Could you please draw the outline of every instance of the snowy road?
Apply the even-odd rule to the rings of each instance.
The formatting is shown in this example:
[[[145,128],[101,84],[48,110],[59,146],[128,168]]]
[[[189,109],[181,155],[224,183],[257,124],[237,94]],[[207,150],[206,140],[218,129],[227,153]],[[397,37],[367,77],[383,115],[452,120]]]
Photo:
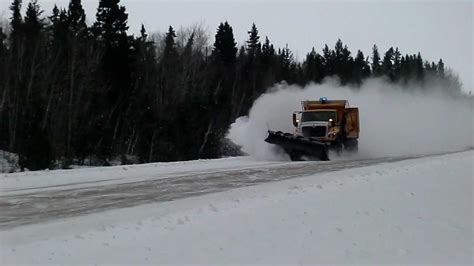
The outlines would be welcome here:
[[[204,265],[247,264],[369,264],[411,264],[472,265],[474,247],[472,226],[473,202],[473,150],[451,154],[418,158],[390,158],[374,160],[354,160],[323,162],[260,162],[245,157],[214,160],[85,169],[69,171],[49,171],[12,174],[0,176],[1,215],[2,219],[0,234],[0,265],[39,264],[56,265],[87,264],[129,265],[150,264],[200,264]]]
[[[6,185],[0,187],[0,230],[4,230],[22,225],[39,223],[60,218],[71,217],[113,209],[136,206],[148,203],[170,201],[194,196],[223,191],[268,182],[273,182],[298,177],[308,176],[317,173],[335,171],[351,168],[368,166],[384,162],[392,162],[408,159],[412,157],[398,157],[394,158],[388,158],[323,162],[274,162],[241,164],[237,167],[233,165],[219,169],[203,170],[190,170],[179,173],[174,172],[159,174],[153,177],[153,170],[148,171],[149,178],[133,178],[88,180],[84,182],[64,183],[54,184],[47,186],[42,185],[23,187],[10,187]]]

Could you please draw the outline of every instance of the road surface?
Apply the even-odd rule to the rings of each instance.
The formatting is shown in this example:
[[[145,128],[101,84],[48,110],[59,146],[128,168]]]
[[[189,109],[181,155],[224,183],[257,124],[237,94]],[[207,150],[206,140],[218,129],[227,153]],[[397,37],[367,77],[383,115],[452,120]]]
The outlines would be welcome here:
[[[75,183],[73,188],[69,185],[63,185],[47,187],[4,190],[0,193],[0,230],[57,219],[99,212],[112,209],[130,207],[149,203],[169,201],[211,193],[220,192],[236,188],[306,176],[324,172],[336,171],[349,168],[362,167],[387,162],[391,162],[409,159],[414,157],[398,157],[394,158],[387,158],[322,162],[275,162],[262,165],[237,169],[226,169],[195,172],[186,172],[170,174],[146,180],[135,181],[131,180],[125,183],[104,184],[99,182],[95,185],[85,182],[83,187],[79,184]]]

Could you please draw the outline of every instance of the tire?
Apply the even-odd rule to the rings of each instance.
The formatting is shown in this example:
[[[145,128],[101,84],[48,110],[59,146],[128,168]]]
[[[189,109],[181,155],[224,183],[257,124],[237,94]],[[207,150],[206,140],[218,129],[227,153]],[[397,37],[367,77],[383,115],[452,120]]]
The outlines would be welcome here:
[[[302,159],[300,155],[295,153],[291,153],[289,154],[291,161],[302,161]]]
[[[328,156],[328,151],[327,146],[325,146],[323,151],[321,153],[319,157],[319,160],[322,161],[328,161],[330,160]]]
[[[358,140],[356,139],[346,139],[344,142],[344,148],[346,151],[355,152],[358,150]]]
[[[337,155],[341,155],[340,154],[343,148],[343,142],[339,139],[338,139],[332,143],[331,144],[331,149],[335,151]]]

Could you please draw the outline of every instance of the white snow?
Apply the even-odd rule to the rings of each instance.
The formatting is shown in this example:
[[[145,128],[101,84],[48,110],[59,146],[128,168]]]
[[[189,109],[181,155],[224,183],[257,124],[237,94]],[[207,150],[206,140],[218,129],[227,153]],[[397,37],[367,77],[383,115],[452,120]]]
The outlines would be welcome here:
[[[20,170],[20,168],[18,164],[18,155],[2,150],[0,150],[0,173],[3,173],[16,172]]]
[[[474,146],[474,102],[467,97],[461,98],[452,98],[441,92],[450,90],[439,85],[430,86],[429,90],[424,89],[415,84],[394,84],[383,79],[367,79],[356,89],[346,86],[341,86],[339,80],[330,78],[319,84],[309,84],[304,87],[284,83],[275,85],[255,100],[248,116],[239,118],[232,124],[227,137],[236,144],[242,147],[242,151],[257,158],[271,160],[282,156],[275,153],[275,146],[264,142],[268,129],[292,133],[294,129],[292,122],[292,113],[301,109],[301,100],[316,100],[323,96],[329,99],[343,99],[348,100],[350,105],[360,109],[360,132],[358,156],[366,158],[428,154],[462,150]]]
[[[255,160],[250,157],[231,157],[222,159],[186,161],[163,163],[155,163],[136,165],[129,165],[85,168],[70,170],[48,170],[7,174],[0,174],[0,194],[5,195],[21,190],[30,192],[45,189],[54,189],[54,187],[64,189],[65,185],[71,188],[94,186],[109,184],[117,184],[131,182],[135,182],[152,179],[167,178],[174,175],[180,175],[190,173],[214,172],[224,169],[228,170],[235,169],[241,169],[283,164],[287,164],[290,162],[282,162],[274,161],[272,162]]]
[[[169,263],[174,264],[194,263],[209,264],[298,264],[331,263],[348,263],[375,264],[390,263],[401,264],[410,263],[473,264],[473,167],[474,151],[402,161],[320,174],[196,197],[163,203],[157,203],[58,220],[0,231],[0,264],[126,264],[132,265]],[[79,170],[77,176],[98,174],[111,168]],[[61,175],[53,171],[40,177],[57,182]],[[38,182],[35,176],[19,175],[20,182]],[[203,162],[208,166],[225,164],[225,160]],[[188,170],[183,163],[181,170],[190,171],[202,162],[195,162]],[[152,171],[154,165],[150,166],[142,171]],[[16,179],[10,175],[3,179]]]

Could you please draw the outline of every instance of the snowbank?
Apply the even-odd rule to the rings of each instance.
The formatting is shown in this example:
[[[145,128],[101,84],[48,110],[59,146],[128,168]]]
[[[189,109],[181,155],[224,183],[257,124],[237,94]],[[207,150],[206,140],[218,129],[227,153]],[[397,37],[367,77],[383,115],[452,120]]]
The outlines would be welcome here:
[[[16,172],[20,170],[20,168],[18,164],[18,155],[13,153],[5,152],[7,151],[0,150],[0,173],[9,173]]]
[[[20,227],[0,232],[0,264],[4,265],[21,263],[64,264],[78,263],[99,264],[190,263],[238,263],[298,264],[303,263],[414,263],[471,264],[473,251],[472,211],[473,151],[411,160],[321,174],[279,182],[271,183],[170,202],[123,209],[47,223]]]
[[[83,168],[70,170],[49,170],[25,172],[6,174],[0,174],[0,193],[7,194],[11,191],[26,190],[30,191],[44,189],[50,189],[57,187],[63,189],[67,185],[69,188],[95,186],[109,184],[111,183],[116,184],[162,178],[169,178],[170,176],[188,173],[195,173],[211,171],[217,171],[221,169],[228,169],[247,167],[261,167],[267,165],[277,164],[285,162],[274,162],[256,161],[249,157],[233,157],[221,159],[185,161],[162,163],[155,163],[136,165],[131,165]]]

